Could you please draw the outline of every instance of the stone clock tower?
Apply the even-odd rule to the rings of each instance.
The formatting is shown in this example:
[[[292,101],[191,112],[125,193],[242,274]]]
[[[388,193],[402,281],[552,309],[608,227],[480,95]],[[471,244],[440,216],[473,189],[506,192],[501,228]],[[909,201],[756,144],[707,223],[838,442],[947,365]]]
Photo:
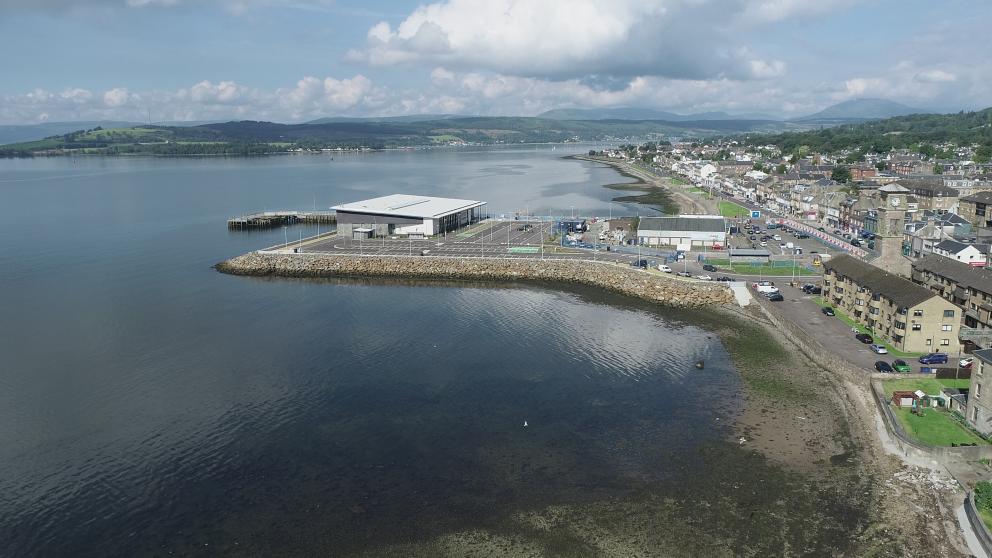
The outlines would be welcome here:
[[[909,277],[910,272],[910,261],[902,255],[905,227],[905,219],[908,208],[907,198],[911,190],[894,183],[883,186],[878,189],[880,198],[877,210],[878,220],[876,247],[882,254],[874,264],[888,271]]]

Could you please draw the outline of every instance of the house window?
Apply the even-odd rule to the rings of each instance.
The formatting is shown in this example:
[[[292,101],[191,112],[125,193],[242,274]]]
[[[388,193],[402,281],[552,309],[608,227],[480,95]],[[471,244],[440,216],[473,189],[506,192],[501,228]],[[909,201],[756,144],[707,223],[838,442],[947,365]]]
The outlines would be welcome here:
[[[955,316],[955,311],[953,310],[944,310],[943,315],[943,317],[947,318],[951,318]]]
[[[976,407],[974,410],[973,417],[973,421],[977,423],[978,421],[978,414],[979,409]]]
[[[982,389],[981,391],[982,384],[980,383],[976,383],[976,398],[980,397]]]
[[[931,346],[932,344],[932,339],[928,339],[930,338],[926,339],[926,346]]]
[[[912,330],[915,331],[920,331],[922,328],[921,324],[917,324],[916,323],[912,324]]]
[[[950,340],[948,339],[942,339],[941,341],[941,345],[943,346],[947,346],[950,344]]]
[[[952,330],[952,326],[950,325],[945,325],[942,325],[942,331],[950,331]]]
[[[860,306],[864,306],[865,303],[863,299],[857,299],[855,302],[856,305]]]
[[[873,308],[869,308],[869,313],[873,315],[878,315],[880,312],[878,308],[877,308],[871,307]]]
[[[918,317],[924,316],[923,315],[923,311],[921,310],[914,310],[913,315],[913,316]]]

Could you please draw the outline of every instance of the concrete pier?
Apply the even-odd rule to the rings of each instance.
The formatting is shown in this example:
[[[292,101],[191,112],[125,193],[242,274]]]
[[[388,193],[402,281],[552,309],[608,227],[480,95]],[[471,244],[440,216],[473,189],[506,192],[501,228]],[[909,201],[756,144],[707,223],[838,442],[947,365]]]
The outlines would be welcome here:
[[[336,212],[306,211],[264,211],[227,219],[227,228],[234,229],[265,228],[300,223],[336,223]]]

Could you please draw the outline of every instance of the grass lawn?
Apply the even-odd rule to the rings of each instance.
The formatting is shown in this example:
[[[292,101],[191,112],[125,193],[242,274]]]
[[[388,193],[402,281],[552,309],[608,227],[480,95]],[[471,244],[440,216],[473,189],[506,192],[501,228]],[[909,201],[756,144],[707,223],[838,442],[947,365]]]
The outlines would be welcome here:
[[[907,378],[903,379],[887,380],[882,382],[883,387],[886,395],[890,397],[894,391],[912,391],[921,390],[925,393],[933,395],[939,393],[942,388],[947,387],[966,388],[970,386],[970,380],[954,379],[918,378]]]
[[[704,263],[715,265],[722,271],[739,274],[750,275],[757,275],[781,277],[787,276],[790,277],[793,275],[793,266],[788,266],[754,265],[741,263],[735,264],[731,267],[728,260],[717,260],[707,259]],[[795,265],[795,277],[820,275],[819,273],[797,265]]]
[[[968,443],[987,444],[986,441],[966,429],[949,416],[945,411],[931,408],[926,409],[923,416],[912,414],[908,408],[893,408],[893,412],[909,435],[926,444],[937,446],[949,446],[954,443]]]
[[[670,177],[670,180],[672,184],[677,185],[685,185],[686,183],[685,181],[679,178],[674,177]]]
[[[839,319],[849,326],[857,328],[860,333],[866,333],[872,336],[876,343],[883,345],[891,356],[899,358],[915,359],[925,353],[911,352],[904,352],[894,348],[882,338],[861,324],[854,321],[837,308],[834,307],[836,318]],[[814,301],[821,306],[833,306],[820,297],[814,297]]]
[[[724,200],[721,200],[718,205],[719,212],[724,218],[750,217],[750,210],[738,204]]]

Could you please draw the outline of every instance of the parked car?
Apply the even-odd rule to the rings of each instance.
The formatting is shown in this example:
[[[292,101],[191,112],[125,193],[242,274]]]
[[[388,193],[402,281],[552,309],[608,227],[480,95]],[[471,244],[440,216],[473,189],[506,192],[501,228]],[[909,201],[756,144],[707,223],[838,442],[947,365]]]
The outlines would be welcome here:
[[[691,277],[691,274],[685,271],[679,271],[681,272],[677,272],[676,275],[683,277]]]
[[[892,362],[892,367],[896,372],[905,373],[910,373],[912,369],[904,360],[898,359]]]
[[[716,281],[731,282],[735,281],[736,280],[732,277],[728,276],[721,276],[716,279]]]
[[[648,266],[648,261],[645,259],[640,259],[630,263],[634,267],[645,268],[645,270]]]
[[[707,274],[702,274],[704,275],[700,275],[696,276],[697,279],[709,281],[712,280],[712,276],[711,276]]]
[[[833,308],[828,306],[829,307],[823,307],[822,309],[822,313],[828,316],[835,316],[835,312]]]
[[[764,295],[771,301],[777,302],[780,301],[784,301],[784,299],[783,295],[779,292],[775,292]]]
[[[712,272],[716,272],[717,268],[714,266],[710,264],[704,264],[702,267],[704,271]]]
[[[919,357],[918,361],[922,364],[946,364],[948,361],[948,355],[945,353],[930,353]]]
[[[776,241],[781,241],[782,239],[782,237],[780,235],[776,234],[771,237]]]
[[[975,358],[969,357],[965,358],[964,358],[959,361],[959,367],[962,368],[968,369],[972,367]]]
[[[874,341],[871,335],[864,333],[857,333],[855,336],[856,339],[865,344],[872,344]]]
[[[749,240],[754,241],[757,239],[756,235],[752,234],[749,236]]]
[[[869,348],[874,352],[877,354],[886,354],[888,353],[887,349],[883,346],[879,344],[871,344]]]
[[[875,369],[879,372],[889,373],[893,372],[893,368],[885,361],[876,361],[874,365]]]
[[[850,243],[852,246],[859,247],[862,245],[861,241],[857,239],[853,239]]]
[[[766,241],[762,241],[761,243],[760,241],[760,246],[765,247],[767,246],[767,242]]]
[[[669,266],[664,264],[659,264],[657,267],[658,270],[664,273],[672,273],[673,269]]]

